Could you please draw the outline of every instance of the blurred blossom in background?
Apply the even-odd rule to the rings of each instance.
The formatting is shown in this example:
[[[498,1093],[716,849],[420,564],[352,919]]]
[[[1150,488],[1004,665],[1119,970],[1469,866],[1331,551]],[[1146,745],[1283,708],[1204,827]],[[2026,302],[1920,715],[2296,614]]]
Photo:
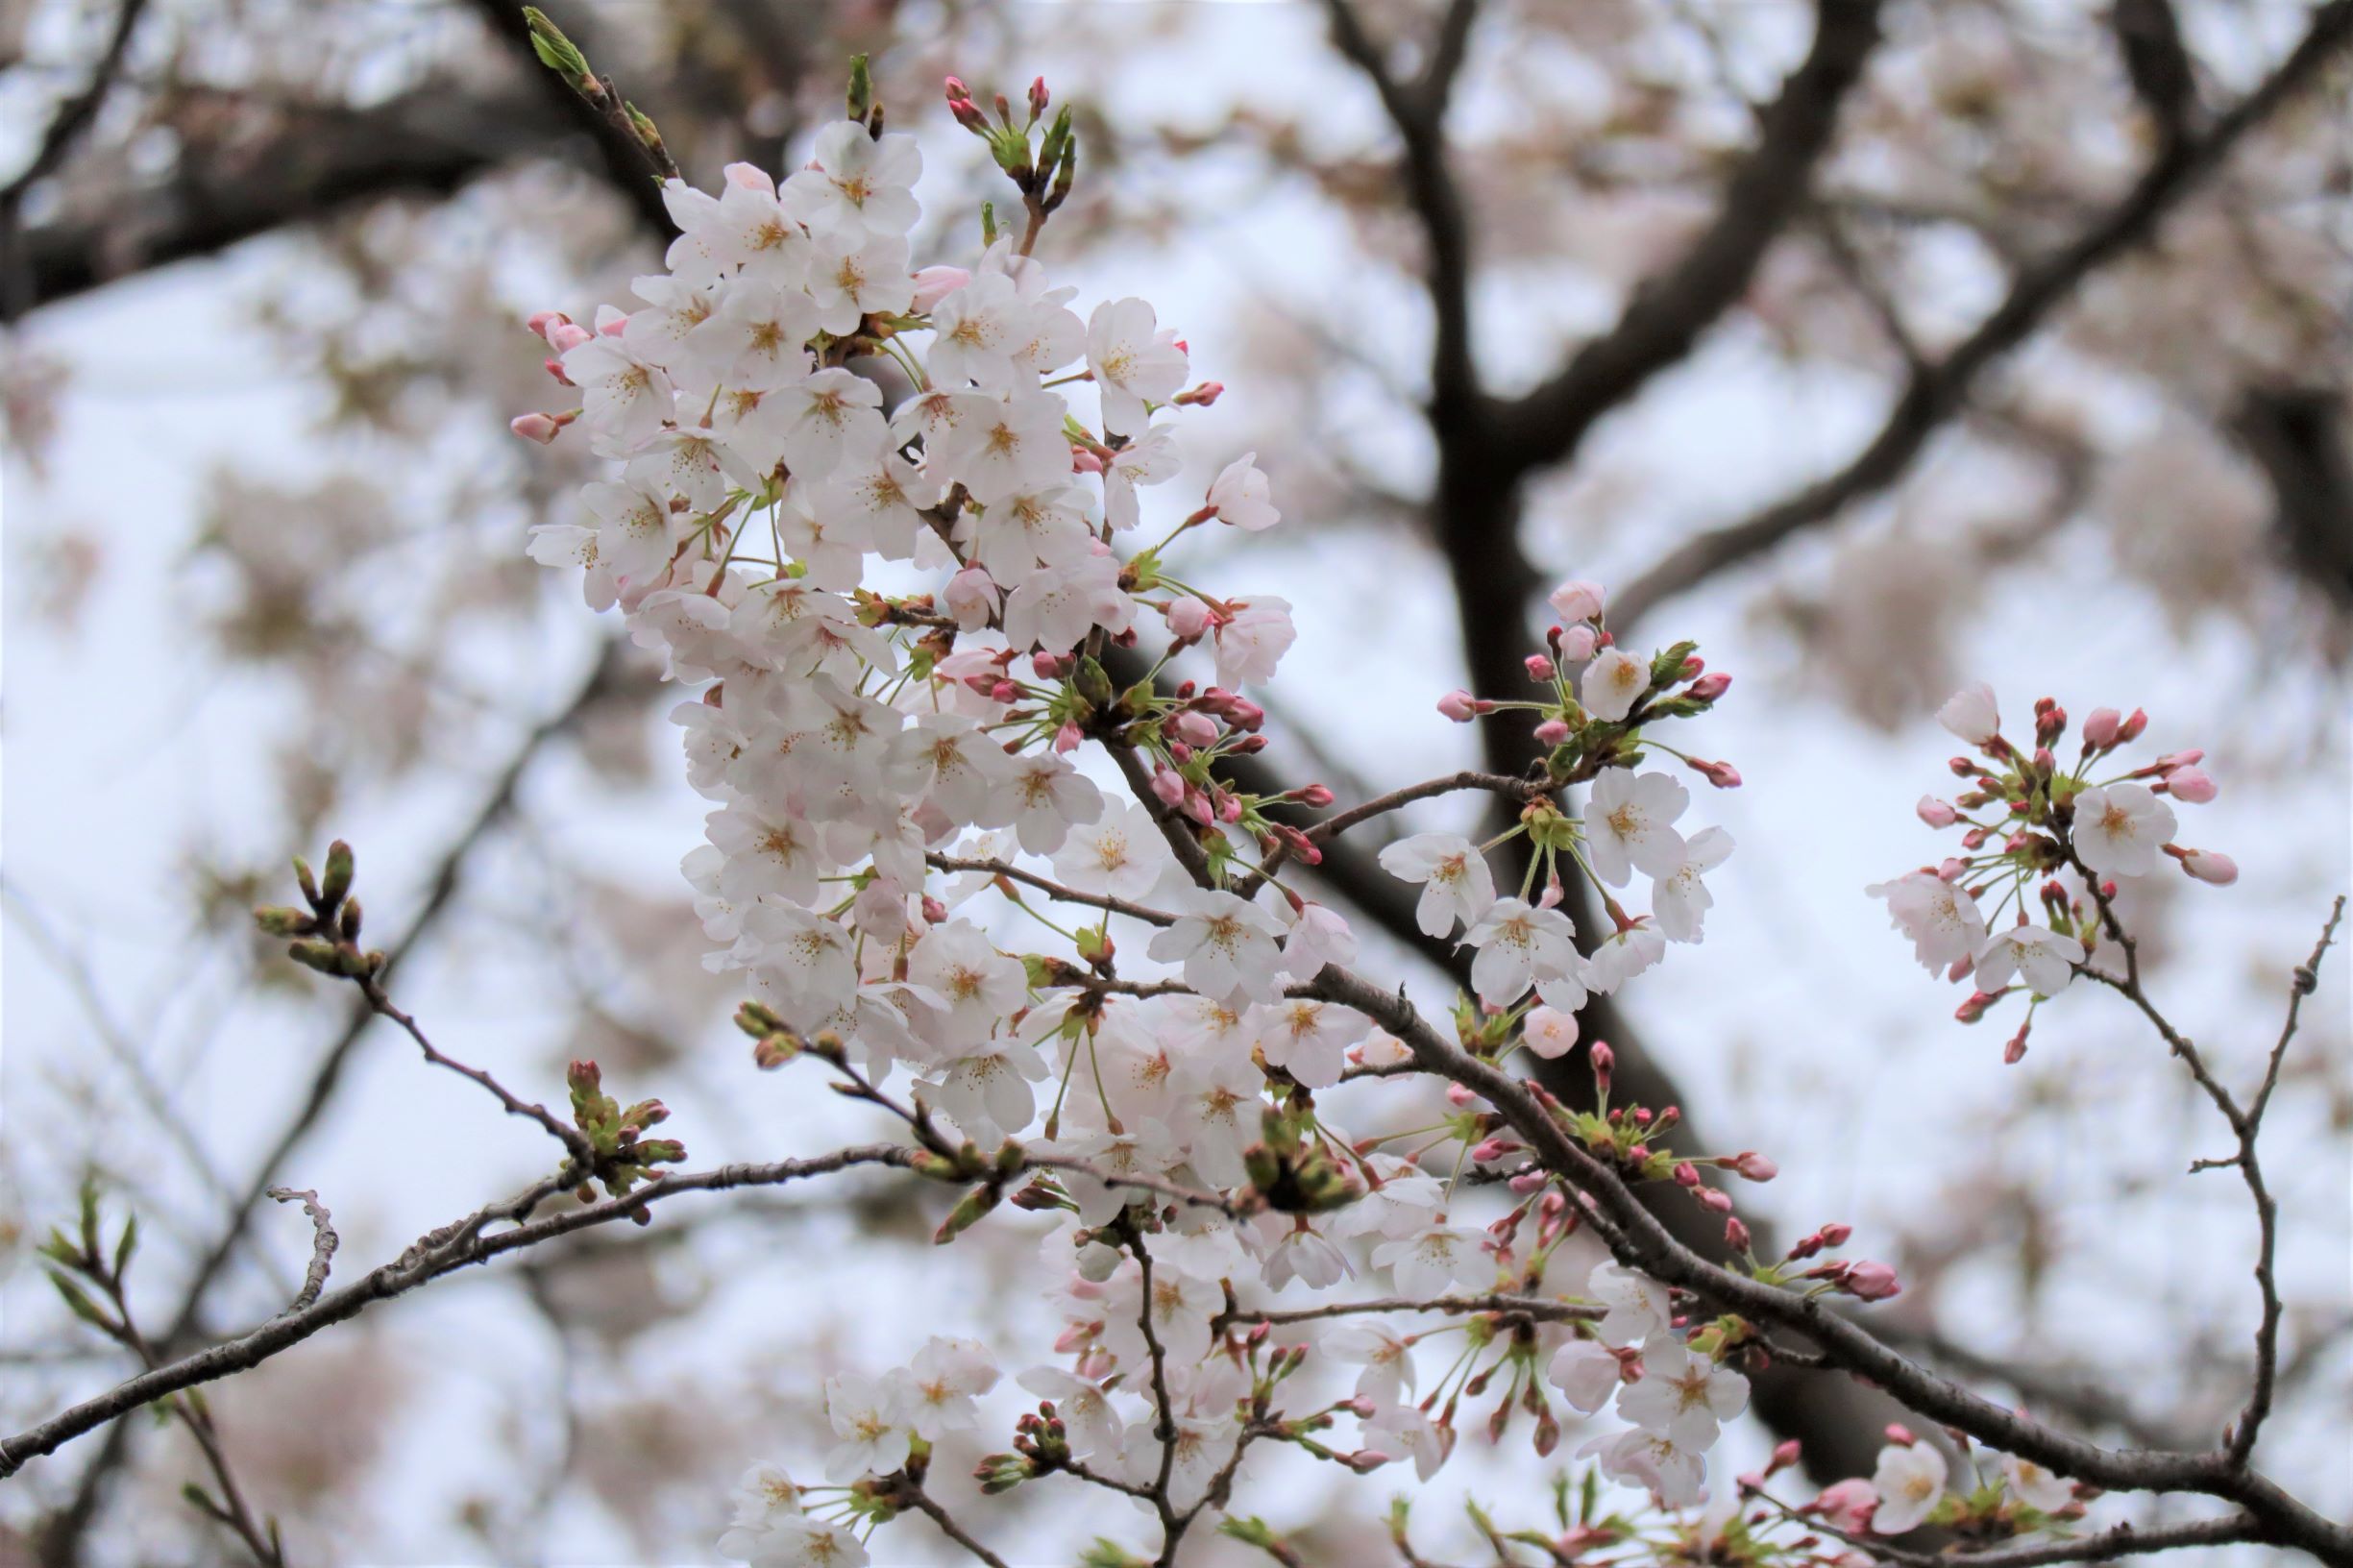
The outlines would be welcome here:
[[[1862,890],[1933,852],[1909,802],[1950,786],[1934,708],[1965,680],[2070,708],[2145,707],[2156,750],[2200,746],[2223,790],[2195,824],[2243,872],[2226,891],[2155,877],[2132,894],[2152,987],[2227,1076],[2259,1072],[2289,973],[2352,870],[2343,674],[2353,604],[2353,72],[2341,59],[2204,166],[2163,180],[2306,30],[2292,0],[1892,3],[1817,155],[1777,172],[1752,161],[1817,33],[1804,0],[1486,0],[1439,126],[1384,103],[1322,4],[584,3],[550,8],[708,188],[729,159],[794,167],[858,52],[926,160],[916,257],[968,263],[1001,178],[941,106],[939,81],[1049,85],[1077,110],[1089,159],[1039,255],[1085,301],[1145,293],[1226,396],[1187,423],[1188,481],[1255,450],[1290,527],[1204,546],[1295,606],[1301,636],[1268,702],[1274,759],[1351,799],[1493,757],[1433,710],[1447,690],[1501,688],[1567,576],[1608,581],[1650,638],[1691,637],[1736,683],[1704,742],[1747,781],[1708,803],[1743,848],[1716,879],[1707,984],[1630,986],[1599,1033],[1724,1149],[1774,1148],[1783,1175],[1743,1212],[1853,1224],[1906,1282],[1880,1320],[1908,1350],[2051,1421],[2125,1444],[2208,1444],[2244,1397],[2252,1219],[2229,1177],[2182,1174],[2219,1136],[2196,1093],[2120,1005],[2055,1013],[2007,1069],[1998,1024],[1963,1029]],[[15,1432],[127,1370],[57,1302],[30,1251],[91,1173],[146,1230],[134,1292],[149,1331],[184,1349],[268,1317],[301,1282],[309,1228],[257,1190],[281,1182],[331,1194],[352,1271],[540,1171],[545,1148],[252,932],[250,906],[282,899],[287,856],[341,836],[361,846],[375,940],[401,956],[400,993],[450,1053],[552,1097],[567,1059],[594,1057],[624,1099],[659,1090],[699,1164],[806,1152],[874,1133],[874,1118],[794,1074],[754,1075],[677,870],[708,807],[680,777],[656,665],[522,553],[532,523],[572,520],[587,453],[516,443],[507,418],[550,404],[532,310],[590,314],[660,261],[659,198],[532,61],[517,12],[474,0],[20,0],[0,13],[0,387],[6,424],[5,1103],[0,1176],[0,1420]],[[316,1561],[711,1561],[735,1475],[760,1457],[813,1468],[824,1376],[896,1364],[928,1334],[1052,1338],[1025,1219],[937,1255],[938,1192],[875,1177],[664,1213],[448,1280],[212,1391],[240,1475]],[[2336,971],[2310,1011],[2267,1134],[2282,1216],[2286,1372],[2265,1467],[2325,1513],[2353,1510],[2348,993]],[[177,1501],[198,1460],[180,1431],[126,1420],[0,1484],[0,1562],[208,1560],[227,1548]],[[1357,1483],[1322,1466],[1254,1505],[1321,1562],[1385,1561],[1386,1476]],[[1794,1434],[1870,1458],[1877,1430],[1839,1401],[1753,1411],[1728,1436],[1728,1472]],[[1328,885],[1385,970],[1445,1000],[1396,883],[1351,888]],[[1436,0],[1357,0],[1349,15],[1405,79],[1442,22]],[[1015,1517],[1034,1550],[1133,1525],[1124,1506],[1072,1487]],[[1534,1455],[1471,1443],[1425,1498],[1538,1487]],[[1413,806],[1391,831],[1475,830],[1479,804],[1457,796]],[[1642,314],[1659,278],[1680,279],[1674,321]],[[1206,1534],[1187,1563],[1263,1560]]]

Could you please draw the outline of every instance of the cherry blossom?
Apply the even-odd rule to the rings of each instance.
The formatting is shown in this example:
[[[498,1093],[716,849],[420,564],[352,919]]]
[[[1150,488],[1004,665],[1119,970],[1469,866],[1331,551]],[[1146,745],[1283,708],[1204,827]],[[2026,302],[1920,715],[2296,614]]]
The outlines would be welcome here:
[[[2084,961],[2085,952],[2081,943],[2040,926],[2023,924],[1994,933],[1975,954],[1976,984],[1980,990],[1998,992],[2019,975],[2038,996],[2055,997],[2067,989],[2074,977],[2074,967]]]
[[[1458,921],[1472,926],[1483,919],[1494,901],[1493,878],[1485,859],[1469,841],[1452,833],[1426,833],[1406,838],[1382,849],[1378,863],[1394,877],[1424,885],[1415,912],[1418,925],[1426,935],[1441,939],[1452,934]]]
[[[1167,403],[1183,384],[1189,362],[1172,331],[1159,330],[1153,307],[1144,300],[1130,298],[1099,305],[1088,323],[1086,338],[1087,362],[1100,388],[1105,428],[1114,434],[1134,435],[1143,430],[1150,405]]]
[[[1481,1000],[1492,1006],[1506,1006],[1516,1000],[1541,978],[1572,973],[1581,962],[1574,945],[1574,928],[1567,917],[1556,910],[1532,907],[1517,897],[1498,899],[1465,934],[1463,941],[1478,949],[1471,970],[1471,985]]]
[[[1625,720],[1650,684],[1649,665],[1621,648],[1613,647],[1602,650],[1586,667],[1580,680],[1579,694],[1584,707],[1595,718],[1611,723]]]
[[[1672,878],[1684,870],[1687,858],[1685,838],[1672,826],[1689,805],[1689,792],[1672,776],[1658,772],[1636,774],[1618,768],[1605,772],[1595,782],[1585,821],[1588,852],[1595,873],[1612,886],[1626,886],[1636,868],[1655,878]],[[1728,836],[1715,859],[1719,862],[1731,846]]]
[[[1926,1443],[1892,1444],[1881,1448],[1871,1482],[1878,1502],[1870,1526],[1875,1534],[1901,1535],[1920,1526],[1942,1499],[1949,1470],[1943,1454]]]
[[[1999,721],[1995,693],[1985,683],[1975,683],[1959,690],[1937,710],[1937,721],[1950,733],[1973,746],[1987,746],[1998,736]]]
[[[2178,822],[2171,807],[2143,784],[2123,782],[2082,791],[2073,801],[2072,844],[2085,865],[2097,873],[2129,876],[2146,875],[2156,869],[2159,848],[2173,836]]]

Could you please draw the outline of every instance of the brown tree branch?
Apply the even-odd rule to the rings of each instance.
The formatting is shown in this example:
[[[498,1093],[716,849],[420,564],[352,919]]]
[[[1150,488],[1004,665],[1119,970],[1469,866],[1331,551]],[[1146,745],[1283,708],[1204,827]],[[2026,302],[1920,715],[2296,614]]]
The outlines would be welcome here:
[[[1628,627],[1663,600],[1771,550],[1794,535],[1834,518],[1851,503],[1881,492],[1901,478],[1933,434],[1963,406],[1978,375],[2035,332],[2091,273],[2146,240],[2173,208],[2221,164],[2234,148],[2312,82],[2353,37],[2353,0],[2330,0],[2314,11],[2303,38],[2264,81],[2201,135],[2166,143],[2125,195],[2069,244],[2020,272],[2000,305],[1943,357],[1912,374],[1875,438],[1843,468],[1739,523],[1700,534],[1676,548],[1613,596],[1613,623]]]

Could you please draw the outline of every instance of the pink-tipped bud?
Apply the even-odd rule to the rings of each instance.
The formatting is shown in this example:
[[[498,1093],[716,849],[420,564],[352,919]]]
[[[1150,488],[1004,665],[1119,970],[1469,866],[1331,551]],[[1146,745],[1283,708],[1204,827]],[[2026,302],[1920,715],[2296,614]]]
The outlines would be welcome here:
[[[1450,1104],[1459,1110],[1478,1103],[1479,1098],[1475,1091],[1458,1083],[1450,1083],[1446,1091],[1446,1096]]]
[[[1916,1445],[1918,1439],[1909,1428],[1900,1423],[1890,1423],[1883,1430],[1883,1436],[1886,1442],[1894,1446],[1908,1448]]]
[[[1311,783],[1288,792],[1288,797],[1301,803],[1317,808],[1327,807],[1334,803],[1336,796],[1326,784]]]
[[[1075,660],[1066,655],[1042,650],[1033,656],[1032,663],[1035,674],[1041,680],[1057,681],[1076,668]]]
[[[2082,727],[2086,749],[2102,750],[2112,747],[2119,743],[2122,722],[2121,716],[2116,709],[2103,707],[2093,710],[2085,719]]]
[[[1213,380],[1206,380],[1192,388],[1180,391],[1171,400],[1172,404],[1180,406],[1212,406],[1221,397],[1225,389],[1224,383]]]
[[[1547,683],[1554,679],[1556,672],[1552,659],[1548,654],[1533,653],[1526,656],[1524,666],[1531,680],[1539,683]]]
[[[1197,710],[1188,709],[1176,715],[1171,723],[1176,734],[1190,745],[1199,747],[1206,747],[1214,744],[1218,734],[1218,725],[1209,716]]]
[[[1992,1005],[1999,999],[1999,993],[1975,991],[1955,1010],[1954,1017],[1959,1023],[1972,1024],[1980,1021]]]
[[[1746,1255],[1751,1249],[1753,1240],[1748,1227],[1736,1216],[1727,1218],[1726,1227],[1726,1245],[1735,1254]]]
[[[1596,1040],[1590,1050],[1590,1062],[1599,1091],[1605,1094],[1608,1092],[1614,1068],[1614,1050],[1605,1041]]]
[[[1164,805],[1173,809],[1181,807],[1186,799],[1187,785],[1182,776],[1166,767],[1157,768],[1151,779],[1151,792]]]
[[[1715,1213],[1729,1213],[1734,1206],[1728,1193],[1716,1188],[1701,1188],[1694,1194],[1703,1207]]]
[[[950,97],[948,105],[951,114],[958,124],[968,131],[985,136],[991,134],[991,127],[985,115],[969,98]]]
[[[1924,796],[1916,806],[1916,814],[1922,821],[1932,828],[1941,829],[1953,825],[1961,819],[1958,811],[1952,804],[1933,796]]]
[[[2227,886],[2238,880],[2239,870],[2234,861],[2225,854],[2198,849],[2186,849],[2177,856],[2186,873],[2195,880],[2217,886]],[[2168,845],[2168,851],[2172,852],[2174,846]]]
[[[1533,730],[1533,738],[1541,745],[1548,747],[1557,747],[1567,740],[1570,732],[1565,722],[1556,718],[1540,723]]]
[[[1034,79],[1028,89],[1027,100],[1029,111],[1033,120],[1043,116],[1050,101],[1049,92],[1043,80],[1042,75]]]
[[[1767,1470],[1768,1475],[1791,1468],[1800,1463],[1802,1458],[1802,1445],[1798,1439],[1792,1438],[1776,1445],[1769,1460]]]
[[[2117,739],[2119,744],[2128,744],[2138,739],[2145,730],[2148,721],[2145,710],[2137,708],[2119,726]]]
[[[1832,1248],[1841,1246],[1851,1237],[1852,1231],[1851,1226],[1838,1222],[1831,1222],[1821,1227],[1818,1233],[1825,1246]]]
[[[1718,672],[1705,674],[1692,683],[1684,695],[1688,698],[1704,703],[1711,703],[1720,698],[1731,684],[1732,678],[1728,674]]]
[[[951,576],[942,593],[944,606],[962,630],[976,631],[986,626],[995,614],[999,600],[996,587],[985,570],[975,565],[964,568]]]
[[[510,431],[519,437],[542,445],[551,444],[564,427],[553,418],[546,413],[533,412],[521,415],[510,421]]]
[[[2203,803],[2213,800],[2218,792],[2216,783],[2202,771],[2194,767],[2179,767],[2168,773],[2163,781],[2165,789],[2176,798],[2188,803]]]
[[[1692,758],[1687,760],[1689,766],[1717,789],[1733,789],[1742,786],[1742,777],[1738,771],[1728,762]]]
[[[1591,659],[1597,650],[1599,640],[1593,626],[1579,622],[1562,629],[1556,641],[1557,653],[1563,662],[1572,665],[1581,664]]]
[[[1747,1180],[1758,1183],[1771,1182],[1777,1174],[1777,1164],[1768,1157],[1753,1151],[1743,1151],[1724,1164]]]
[[[1697,1167],[1688,1161],[1677,1163],[1671,1172],[1672,1180],[1679,1185],[1688,1188],[1700,1187],[1701,1180]]]
[[[1079,748],[1084,735],[1075,722],[1066,721],[1057,730],[1052,746],[1058,754],[1067,754]]]
[[[1843,1286],[1848,1292],[1862,1300],[1873,1301],[1890,1299],[1900,1294],[1901,1286],[1894,1269],[1885,1263],[1872,1261],[1854,1262],[1848,1270]]]
[[[933,265],[919,270],[912,276],[915,287],[910,309],[914,314],[927,314],[946,297],[969,282],[971,275],[968,269],[947,265]]]
[[[1437,710],[1443,717],[1458,723],[1469,723],[1483,711],[1485,706],[1466,690],[1457,689],[1444,695],[1436,704]]]
[[[532,333],[547,341],[551,329],[558,324],[569,324],[571,318],[563,312],[554,310],[542,310],[533,313],[527,319],[527,327]]]
[[[1508,1184],[1510,1189],[1515,1195],[1526,1196],[1541,1189],[1550,1179],[1547,1173],[1541,1170],[1531,1170],[1522,1172],[1510,1178]]]
[[[575,323],[567,320],[551,326],[546,335],[550,346],[559,356],[591,340],[595,334]]]
[[[2154,765],[2156,771],[2169,775],[2175,770],[2193,767],[2203,760],[2204,753],[2202,748],[2190,748],[2165,754],[2159,757]]]
[[[1196,641],[1210,630],[1214,622],[1214,614],[1205,602],[1192,597],[1174,600],[1164,615],[1170,633],[1184,643]]]

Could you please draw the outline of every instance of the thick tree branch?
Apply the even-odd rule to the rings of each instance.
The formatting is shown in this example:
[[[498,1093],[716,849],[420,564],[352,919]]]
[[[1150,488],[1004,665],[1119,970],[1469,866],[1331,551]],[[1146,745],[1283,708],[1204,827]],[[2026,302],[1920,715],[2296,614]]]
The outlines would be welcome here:
[[[2315,10],[2303,38],[2269,75],[2201,135],[2167,142],[2125,196],[2068,245],[2022,270],[1998,306],[1942,358],[1913,373],[1875,438],[1842,469],[1745,520],[1697,536],[1679,546],[1613,597],[1613,624],[1628,627],[1663,600],[1777,547],[1795,534],[1834,518],[1851,503],[1883,491],[1903,476],[1933,434],[1963,406],[1978,375],[2035,332],[2091,273],[2146,240],[2169,212],[2226,159],[2235,147],[2308,86],[2353,37],[2353,0],[2332,0]]]

